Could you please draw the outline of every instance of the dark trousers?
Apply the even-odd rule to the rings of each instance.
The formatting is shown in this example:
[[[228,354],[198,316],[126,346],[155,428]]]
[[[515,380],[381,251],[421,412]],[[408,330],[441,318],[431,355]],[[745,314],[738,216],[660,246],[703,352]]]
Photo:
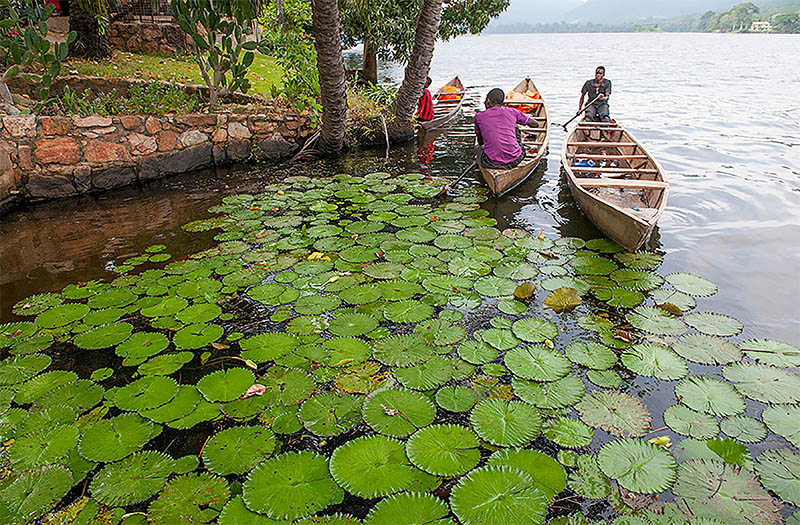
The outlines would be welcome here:
[[[607,102],[596,102],[588,107],[585,112],[585,118],[589,121],[610,122],[609,111],[609,107]]]
[[[479,166],[488,169],[510,169],[515,167],[521,163],[526,157],[526,149],[522,142],[521,131],[516,127],[516,137],[521,149],[521,153],[519,157],[513,161],[503,164],[495,162],[488,158],[484,151],[483,145],[477,144],[475,150],[476,156],[476,160]]]

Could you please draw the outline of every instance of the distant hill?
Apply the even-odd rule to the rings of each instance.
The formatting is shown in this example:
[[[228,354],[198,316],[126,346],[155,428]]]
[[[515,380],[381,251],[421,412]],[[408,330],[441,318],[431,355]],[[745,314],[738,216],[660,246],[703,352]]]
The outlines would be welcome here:
[[[588,0],[587,2],[570,10],[566,15],[565,21],[575,23],[616,24],[654,18],[669,18],[712,10],[725,10],[733,6],[732,0],[650,0],[646,1],[638,0]]]
[[[511,0],[509,8],[489,25],[488,32],[499,32],[501,26],[528,24],[535,25],[562,22],[577,24],[597,24],[620,25],[628,23],[653,22],[662,19],[669,19],[694,15],[698,16],[708,11],[726,11],[739,2],[734,0],[560,0]],[[756,0],[764,15],[770,15],[777,12],[786,13],[800,12],[800,0]]]

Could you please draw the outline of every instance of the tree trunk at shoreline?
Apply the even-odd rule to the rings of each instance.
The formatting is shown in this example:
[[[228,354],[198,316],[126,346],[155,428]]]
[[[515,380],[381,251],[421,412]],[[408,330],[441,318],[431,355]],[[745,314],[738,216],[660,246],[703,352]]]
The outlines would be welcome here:
[[[393,106],[395,118],[391,135],[394,140],[411,140],[414,135],[411,120],[428,75],[437,37],[442,11],[442,0],[424,0],[417,21],[415,39],[411,56],[406,67],[403,82],[399,90]]]
[[[320,130],[319,149],[324,154],[336,154],[342,151],[345,146],[347,103],[344,61],[343,61],[338,4],[337,0],[312,0],[313,25],[320,85],[320,94],[322,106],[322,124]]]
[[[77,39],[70,47],[70,56],[85,58],[91,60],[99,60],[110,58],[112,54],[106,35],[100,33],[100,28],[97,20],[94,15],[85,11],[77,1],[70,2],[69,19],[69,24],[70,30],[75,30],[77,34]]]
[[[377,84],[377,49],[370,40],[365,39],[363,45],[363,60],[362,69],[363,79],[373,85]]]

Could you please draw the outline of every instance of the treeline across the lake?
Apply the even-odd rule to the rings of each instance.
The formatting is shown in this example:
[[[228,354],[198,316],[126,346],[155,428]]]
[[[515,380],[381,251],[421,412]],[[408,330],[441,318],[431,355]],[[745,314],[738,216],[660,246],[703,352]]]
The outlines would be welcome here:
[[[496,33],[574,33],[609,32],[732,32],[741,33],[750,32],[773,33],[800,33],[800,0],[779,7],[763,8],[752,2],[740,3],[725,11],[716,12],[710,10],[704,13],[661,19],[653,18],[616,24],[610,24],[559,22],[534,24],[526,23],[507,24],[490,28],[487,32]]]

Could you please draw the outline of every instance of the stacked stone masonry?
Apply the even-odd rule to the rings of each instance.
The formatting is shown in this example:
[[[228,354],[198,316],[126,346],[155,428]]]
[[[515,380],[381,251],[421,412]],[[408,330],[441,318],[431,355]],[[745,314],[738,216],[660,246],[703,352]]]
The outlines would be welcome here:
[[[150,116],[142,115],[69,117],[24,115],[2,117],[0,128],[0,209],[9,202],[21,199],[32,201],[66,197],[101,191],[202,168],[249,161],[257,161],[282,158],[294,151],[312,132],[306,117],[297,111],[275,105],[274,111],[263,114],[192,114],[176,116]]]
[[[193,51],[193,43],[191,39],[176,23],[168,22],[115,22],[110,25],[109,43],[113,48],[129,52],[136,52],[154,54],[171,55],[177,53],[189,53]]]

